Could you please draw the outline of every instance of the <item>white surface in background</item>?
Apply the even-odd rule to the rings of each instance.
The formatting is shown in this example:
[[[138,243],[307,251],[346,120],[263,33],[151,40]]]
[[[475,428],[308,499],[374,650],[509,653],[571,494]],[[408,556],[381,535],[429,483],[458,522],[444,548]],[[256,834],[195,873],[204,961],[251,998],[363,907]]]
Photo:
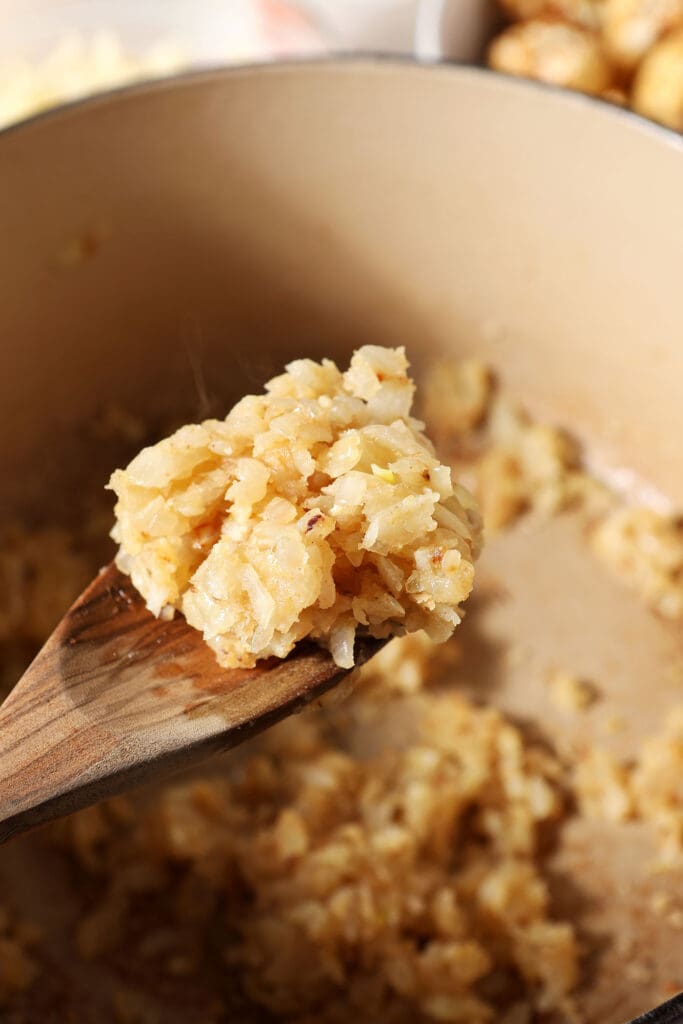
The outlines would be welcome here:
[[[0,0],[0,61],[20,56],[32,61],[44,59],[67,32],[78,32],[87,37],[101,30],[114,31],[127,49],[136,54],[162,39],[183,47],[192,65],[256,59],[330,49],[415,53],[425,59],[451,58],[477,60],[493,0],[95,0],[93,0]]]
[[[324,44],[314,27],[295,7],[279,0],[75,0],[0,0],[0,60],[11,60],[19,57],[33,61],[43,60],[67,33],[76,33],[88,39],[102,30],[116,33],[127,51],[137,54],[160,42],[169,41],[183,49],[192,65],[273,57],[283,53],[302,53],[320,50]]]

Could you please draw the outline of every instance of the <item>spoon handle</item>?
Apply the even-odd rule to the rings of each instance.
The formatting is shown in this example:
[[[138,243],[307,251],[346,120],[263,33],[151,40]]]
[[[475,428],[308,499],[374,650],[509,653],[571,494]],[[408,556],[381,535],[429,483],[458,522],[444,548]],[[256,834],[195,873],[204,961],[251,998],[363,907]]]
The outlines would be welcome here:
[[[76,601],[0,709],[0,843],[18,833],[146,781],[159,778],[237,744],[315,699],[338,682],[347,672],[334,664],[329,654],[311,645],[301,645],[284,661],[273,659],[248,670],[221,670],[201,636],[179,616],[167,622],[150,614],[128,578],[110,564]],[[379,640],[358,640],[357,663],[362,663],[383,644]]]

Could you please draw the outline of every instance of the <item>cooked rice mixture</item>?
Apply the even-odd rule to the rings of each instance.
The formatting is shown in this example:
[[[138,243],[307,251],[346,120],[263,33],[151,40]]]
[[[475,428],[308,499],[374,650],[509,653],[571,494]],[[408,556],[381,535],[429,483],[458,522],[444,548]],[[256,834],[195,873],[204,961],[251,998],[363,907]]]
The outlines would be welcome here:
[[[439,647],[419,632],[394,640],[363,669],[352,696],[283,723],[235,759],[215,763],[203,776],[93,807],[49,828],[42,837],[71,858],[80,902],[74,930],[75,956],[122,979],[104,1019],[132,1024],[161,1024],[164,991],[181,1005],[186,988],[192,992],[186,1018],[209,1024],[255,1019],[238,997],[291,1024],[458,1021],[515,1024],[544,1018],[574,1023],[572,993],[582,976],[583,952],[591,952],[590,938],[556,914],[548,852],[567,819],[575,813],[616,822],[637,818],[652,823],[668,865],[683,858],[683,718],[675,713],[661,736],[644,745],[634,763],[625,763],[608,751],[593,746],[568,765],[497,711],[479,707],[443,688],[461,670],[466,652],[458,634]],[[621,560],[605,559],[656,608],[663,588],[643,584],[642,579],[676,581],[677,522],[628,511],[640,523],[636,545],[620,519],[620,500],[585,475],[576,445],[559,430],[534,423],[499,394],[486,367],[472,361],[439,367],[423,394],[443,457],[479,495],[489,530],[509,526],[528,513],[551,515],[577,504],[588,509],[593,531],[604,528]],[[0,558],[0,650],[7,683],[16,677],[30,654],[97,566],[87,531],[21,530],[4,533]],[[17,1024],[46,1020],[40,999],[56,973],[48,951],[30,927],[0,913],[0,996]],[[547,680],[552,696],[569,713],[581,709],[585,697],[583,680],[562,669]],[[385,731],[394,719],[412,722],[408,736]],[[174,491],[187,509],[190,478],[197,465]],[[176,455],[171,438],[166,482],[176,479]],[[7,890],[0,899],[11,907],[17,894]],[[370,466],[363,477],[385,482]],[[372,455],[380,471],[396,470]]]
[[[346,754],[330,737],[330,720],[312,714],[272,731],[264,751],[247,759],[230,777],[175,785],[138,817],[98,808],[61,826],[62,838],[75,846],[87,872],[111,871],[112,885],[92,916],[82,921],[79,937],[83,953],[97,956],[108,936],[117,935],[132,901],[164,886],[164,879],[175,867],[180,891],[196,893],[208,885],[218,886],[226,903],[223,955],[255,1003],[288,1021],[375,1020],[489,1022],[510,996],[528,1009],[569,1009],[568,994],[578,978],[578,949],[572,926],[550,919],[548,888],[539,858],[539,829],[559,819],[563,807],[558,764],[491,709],[477,709],[455,696],[419,702],[420,735],[406,750],[385,752],[365,762]],[[128,892],[124,880],[132,865],[149,861],[157,867],[139,889],[139,875]],[[188,907],[178,901],[176,924],[188,919]]]
[[[181,610],[190,625],[198,628],[224,667],[252,667],[259,658],[287,656],[297,641],[309,636],[328,647],[338,666],[354,665],[354,638],[358,627],[377,638],[423,630],[435,641],[446,641],[461,618],[459,604],[470,594],[480,542],[480,520],[472,495],[452,480],[450,468],[440,463],[419,422],[410,416],[414,391],[404,350],[366,346],[355,353],[345,374],[330,361],[297,360],[267,384],[265,395],[244,397],[225,418],[185,427],[137,456],[126,469],[114,472],[110,484],[118,498],[113,536],[120,546],[116,564],[130,576],[155,616]]]
[[[457,476],[475,495],[481,509],[487,534],[493,534],[511,525],[528,511],[551,515],[580,504],[596,512],[613,507],[614,496],[582,469],[580,447],[572,437],[556,426],[537,423],[519,406],[496,389],[489,369],[476,359],[459,361],[436,361],[426,375],[423,400],[425,416],[438,444],[439,450]]]
[[[683,521],[679,515],[666,515],[647,507],[626,505],[622,497],[594,478],[582,464],[580,445],[560,427],[537,423],[521,408],[495,389],[489,369],[475,360],[437,362],[430,368],[425,381],[424,411],[442,453],[458,478],[473,492],[481,510],[486,531],[489,536],[510,526],[529,511],[546,517],[570,508],[581,507],[588,515],[591,548],[603,564],[642,598],[647,607],[668,619],[683,619]],[[455,409],[449,401],[449,394],[455,396]]]
[[[651,823],[656,830],[660,857],[663,862],[680,866],[683,862],[683,727],[683,707],[676,707],[670,713],[661,732],[645,740],[632,761],[624,762],[601,748],[591,748],[577,764],[574,781],[575,790],[583,811],[592,817],[608,821],[639,820]]]
[[[665,516],[645,508],[627,508],[616,510],[601,521],[592,533],[593,548],[600,558],[628,585],[639,593],[646,604],[666,618],[683,619],[683,524],[679,518]]]
[[[549,680],[549,689],[551,698],[556,707],[560,710],[570,714],[574,714],[586,711],[598,698],[598,693],[596,689],[589,681],[581,679],[572,673],[561,670],[552,673]]]

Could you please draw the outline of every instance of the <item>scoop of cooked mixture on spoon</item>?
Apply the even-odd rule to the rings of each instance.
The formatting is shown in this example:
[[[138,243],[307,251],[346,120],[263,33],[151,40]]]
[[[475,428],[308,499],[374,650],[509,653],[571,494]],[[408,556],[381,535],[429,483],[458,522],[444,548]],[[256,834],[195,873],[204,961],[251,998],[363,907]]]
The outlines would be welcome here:
[[[472,495],[452,480],[450,468],[439,462],[420,422],[410,415],[414,391],[404,350],[365,346],[355,353],[345,374],[331,361],[296,360],[266,385],[265,394],[242,398],[224,419],[184,427],[138,455],[125,470],[116,470],[109,483],[118,498],[113,536],[119,545],[117,564],[129,576],[155,616],[170,616],[178,609],[204,637],[223,667],[253,667],[258,659],[287,656],[297,641],[309,636],[328,649],[339,666],[350,669],[354,663],[354,640],[357,629],[378,638],[424,629],[434,641],[447,640],[462,617],[459,605],[470,594],[481,540],[481,519]]]

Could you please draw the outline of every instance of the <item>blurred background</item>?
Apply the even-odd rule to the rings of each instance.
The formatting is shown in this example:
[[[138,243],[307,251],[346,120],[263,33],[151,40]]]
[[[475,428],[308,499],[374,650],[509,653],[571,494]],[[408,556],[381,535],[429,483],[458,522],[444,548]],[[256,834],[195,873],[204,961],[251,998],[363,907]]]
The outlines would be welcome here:
[[[367,51],[416,55],[420,60],[454,60],[487,64],[498,71],[528,77],[587,93],[632,109],[678,131],[683,131],[683,0],[290,0],[55,0],[0,0],[0,127],[56,104],[135,81],[223,63],[265,60],[337,52]]]

